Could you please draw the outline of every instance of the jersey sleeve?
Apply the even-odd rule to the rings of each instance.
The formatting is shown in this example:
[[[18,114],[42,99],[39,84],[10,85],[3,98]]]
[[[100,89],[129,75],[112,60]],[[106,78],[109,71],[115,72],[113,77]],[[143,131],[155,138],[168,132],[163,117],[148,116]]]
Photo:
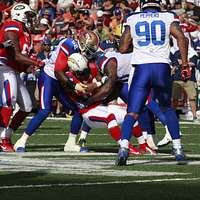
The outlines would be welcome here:
[[[4,32],[14,32],[19,34],[22,30],[22,27],[21,26],[18,22],[14,21],[8,21],[4,23]]]
[[[67,71],[68,67],[67,60],[68,62],[68,55],[61,47],[58,54],[58,55],[56,59],[55,66],[55,71]]]

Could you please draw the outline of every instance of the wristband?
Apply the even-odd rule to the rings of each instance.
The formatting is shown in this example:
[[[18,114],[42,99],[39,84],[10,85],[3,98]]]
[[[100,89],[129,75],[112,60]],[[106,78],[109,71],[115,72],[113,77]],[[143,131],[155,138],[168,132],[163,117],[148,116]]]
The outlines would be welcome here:
[[[98,88],[102,86],[102,83],[99,81],[97,81],[96,84]]]

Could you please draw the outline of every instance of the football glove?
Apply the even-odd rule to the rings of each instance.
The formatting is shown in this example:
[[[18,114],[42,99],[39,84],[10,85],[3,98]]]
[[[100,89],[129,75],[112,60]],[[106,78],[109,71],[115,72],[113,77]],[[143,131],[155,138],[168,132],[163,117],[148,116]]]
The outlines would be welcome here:
[[[13,44],[11,40],[5,40],[7,41],[3,42],[3,46],[4,48],[8,48],[13,46]]]
[[[75,91],[78,95],[78,93],[83,93],[83,95],[86,91],[87,86],[86,85],[81,83],[77,83],[75,86]]]
[[[182,65],[181,68],[181,79],[184,81],[188,80],[191,76],[191,69],[189,65]]]

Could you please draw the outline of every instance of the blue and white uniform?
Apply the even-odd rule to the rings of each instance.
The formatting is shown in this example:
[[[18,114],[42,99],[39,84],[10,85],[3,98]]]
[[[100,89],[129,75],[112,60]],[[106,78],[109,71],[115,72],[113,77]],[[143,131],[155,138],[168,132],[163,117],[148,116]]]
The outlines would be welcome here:
[[[133,14],[127,18],[125,25],[129,26],[134,48],[132,55],[131,63],[134,67],[134,74],[130,85],[128,101],[128,113],[133,113],[140,114],[144,107],[151,90],[153,90],[154,94],[158,100],[161,107],[164,108],[164,114],[166,118],[166,121],[168,128],[173,135],[172,138],[176,139],[180,138],[178,122],[174,112],[171,106],[171,94],[172,84],[171,71],[169,63],[170,46],[169,42],[170,34],[170,27],[173,22],[178,21],[174,13],[168,12],[160,12],[153,10],[148,10],[143,12]],[[130,140],[131,134],[129,128],[134,122],[128,114],[122,126],[122,130],[123,134],[122,139]]]
[[[66,56],[66,60],[71,54],[76,53],[80,51],[77,43],[72,39],[67,38],[60,41],[59,45],[57,47],[53,52],[51,56],[45,66],[40,72],[39,77],[38,84],[40,96],[40,109],[39,111],[33,118],[29,123],[25,131],[28,135],[32,135],[34,132],[47,117],[52,110],[52,100],[54,96],[62,103],[65,109],[73,110],[74,114],[71,125],[71,133],[76,134],[78,134],[80,127],[82,123],[82,118],[80,114],[79,115],[78,110],[75,104],[70,98],[66,96],[66,92],[64,90],[61,86],[59,81],[56,78],[54,73],[55,63],[58,55],[60,51],[64,52]]]

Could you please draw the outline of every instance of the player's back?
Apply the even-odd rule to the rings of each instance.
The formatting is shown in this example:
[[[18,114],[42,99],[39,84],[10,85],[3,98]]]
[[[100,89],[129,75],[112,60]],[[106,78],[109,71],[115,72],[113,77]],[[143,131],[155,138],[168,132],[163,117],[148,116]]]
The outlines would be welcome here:
[[[172,22],[177,21],[177,18],[174,13],[170,12],[162,12],[154,11],[150,10],[150,11],[135,13],[128,17],[126,22],[130,27],[131,35],[133,39],[133,45],[134,47],[132,60],[132,64],[155,63],[169,63],[169,58],[170,46],[169,42],[170,36],[170,27]]]
[[[107,59],[114,58],[115,58],[117,63],[117,74],[118,80],[122,81],[123,82],[127,82],[128,80],[129,75],[132,65],[131,67],[131,63],[132,53],[124,54],[118,53],[120,52],[116,52],[112,51],[114,52],[108,52],[104,55],[109,58]]]
[[[74,53],[76,53],[80,51],[77,43],[75,40],[69,38],[65,38],[61,40],[55,50],[53,51],[51,56],[46,64],[44,68],[45,73],[46,73],[51,77],[55,79],[56,79],[54,72],[55,64],[56,61],[59,53],[61,50],[66,56],[66,61],[68,57],[69,56]]]

